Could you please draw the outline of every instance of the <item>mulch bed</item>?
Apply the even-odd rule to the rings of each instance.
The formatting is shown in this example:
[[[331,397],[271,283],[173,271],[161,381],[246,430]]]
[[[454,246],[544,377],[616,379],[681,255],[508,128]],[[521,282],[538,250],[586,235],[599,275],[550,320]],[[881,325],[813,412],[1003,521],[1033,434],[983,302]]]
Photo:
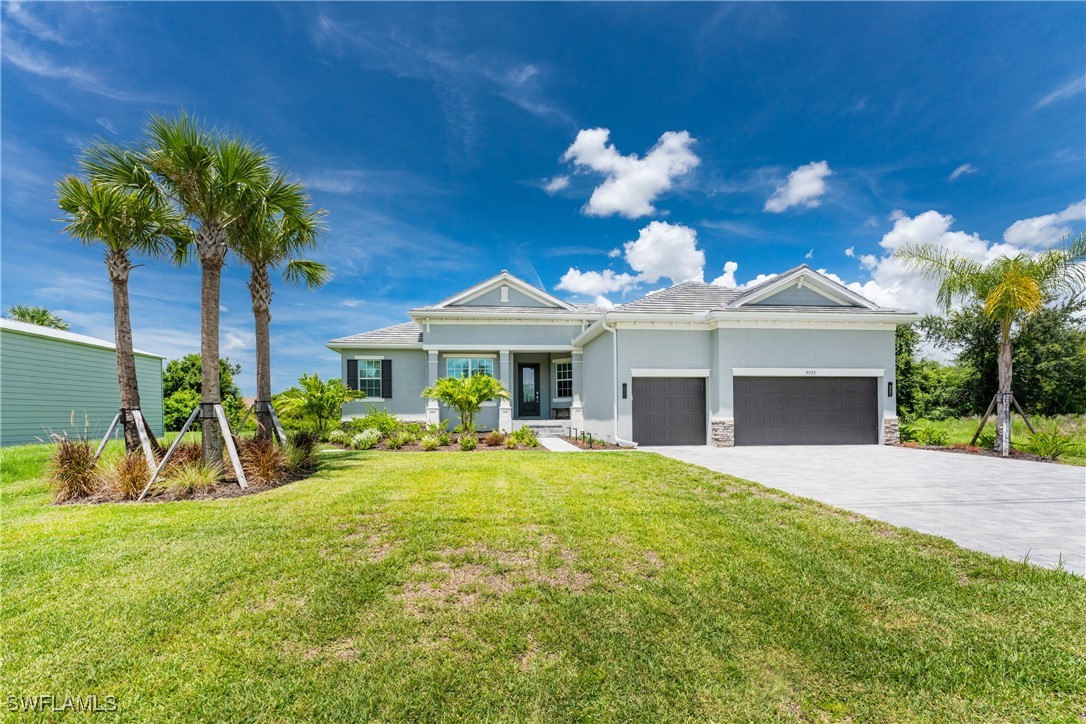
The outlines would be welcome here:
[[[906,442],[901,444],[902,447],[917,449],[992,457],[1003,459],[1001,454],[989,448],[983,448],[958,444],[947,446],[936,446],[920,445],[916,443]],[[1059,463],[1054,459],[1011,448],[1008,458],[1031,461],[1053,463]]]
[[[571,437],[563,437],[562,439],[571,444],[583,450],[616,450],[623,449],[618,445],[602,441],[598,439],[594,439],[591,444],[586,441],[579,438]]]
[[[405,445],[399,448],[389,448],[385,440],[381,440],[375,447],[369,450],[392,452],[486,452],[520,450],[537,451],[545,450],[542,446],[530,447],[518,444],[515,448],[507,448],[504,442],[497,446],[488,446],[484,441],[484,436],[480,436],[476,449],[467,451],[461,450],[458,442],[454,442],[447,446],[440,446],[431,451],[424,450],[418,441]],[[347,446],[334,443],[327,443],[343,450],[354,450]]]
[[[141,503],[166,502],[189,500],[199,501],[206,500],[237,498],[269,491],[309,477],[315,471],[311,470],[287,476],[279,481],[257,483],[249,480],[246,488],[242,489],[234,478],[227,478],[203,490],[190,494],[171,487],[162,487],[158,480]],[[67,500],[56,504],[61,506],[70,505],[91,505],[107,503],[135,503],[135,499],[127,500],[114,491],[104,490],[91,495]]]

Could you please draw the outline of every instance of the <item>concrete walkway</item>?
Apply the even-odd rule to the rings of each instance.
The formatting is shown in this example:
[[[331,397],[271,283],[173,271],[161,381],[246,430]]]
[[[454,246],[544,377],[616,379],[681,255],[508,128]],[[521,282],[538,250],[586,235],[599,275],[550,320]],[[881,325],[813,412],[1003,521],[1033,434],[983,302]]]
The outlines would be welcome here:
[[[583,452],[580,448],[558,437],[548,437],[544,436],[539,438],[541,446],[552,452]]]
[[[1053,567],[1062,558],[1065,568],[1086,575],[1086,468],[1044,463],[885,446],[798,446],[718,448],[702,446],[641,448],[885,521],[950,539],[964,547]]]

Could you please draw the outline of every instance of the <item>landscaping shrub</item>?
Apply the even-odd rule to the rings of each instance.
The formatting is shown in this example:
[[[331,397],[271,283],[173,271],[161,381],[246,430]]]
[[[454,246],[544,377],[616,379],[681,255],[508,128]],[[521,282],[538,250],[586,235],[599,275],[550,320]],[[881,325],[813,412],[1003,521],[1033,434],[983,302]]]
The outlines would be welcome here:
[[[316,447],[319,441],[319,437],[315,432],[307,431],[294,431],[288,434],[288,441],[283,451],[286,459],[288,468],[291,473],[306,471],[316,467]]]
[[[414,440],[411,435],[405,431],[400,431],[386,438],[386,445],[388,449],[397,450],[415,441]]]
[[[995,444],[995,433],[982,433],[977,440],[977,446],[986,449],[993,449]]]
[[[376,429],[367,429],[353,436],[350,441],[350,447],[356,450],[366,450],[373,449],[378,443],[381,437],[380,432]]]
[[[260,439],[244,440],[240,443],[239,456],[242,467],[249,482],[258,485],[265,485],[278,483],[284,481],[288,472],[288,461],[283,452],[275,442],[269,438]]]
[[[411,438],[412,441],[417,441],[425,434],[428,432],[428,426],[420,422],[410,422],[404,424],[401,431]]]
[[[487,434],[484,441],[487,446],[496,447],[500,446],[505,443],[506,435],[500,431],[495,430]]]
[[[516,440],[517,443],[531,448],[538,447],[540,443],[537,435],[531,427],[524,426],[511,433],[509,437]]]
[[[327,434],[327,441],[332,444],[345,445],[349,443],[351,436],[348,432],[342,429],[334,429]]]
[[[459,446],[462,451],[472,451],[476,449],[478,444],[478,439],[473,433],[464,433],[459,440]]]
[[[214,486],[221,478],[223,474],[223,466],[215,465],[206,465],[201,462],[188,462],[171,470],[170,474],[163,481],[167,487],[183,494],[191,495],[203,492]]]
[[[899,425],[899,440],[901,443],[910,442],[917,442],[917,428],[913,425],[903,423]]]
[[[436,436],[439,442],[440,446],[444,447],[451,445],[452,441],[451,434],[446,430],[441,430]]]
[[[100,486],[112,492],[123,500],[132,500],[137,498],[143,490],[150,478],[150,473],[146,459],[142,453],[134,450],[119,458],[100,474]]]
[[[164,471],[167,475],[174,469],[188,464],[202,461],[202,448],[199,442],[192,441],[179,443],[175,449],[168,462]]]
[[[430,435],[425,435],[420,440],[420,445],[423,451],[435,451],[440,445],[440,441],[436,436]]]
[[[369,404],[367,412],[364,416],[354,418],[348,424],[352,431],[359,433],[369,430],[376,430],[381,438],[387,437],[394,434],[400,430],[403,424],[397,417],[386,410]]]
[[[934,446],[945,446],[949,444],[949,433],[933,425],[929,424],[924,426],[908,425],[901,425],[899,428],[899,438],[901,442],[915,442],[921,445]]]
[[[1041,430],[1029,436],[1026,450],[1040,456],[1050,458],[1054,460],[1075,450],[1076,446],[1072,436],[1063,433],[1055,425],[1049,432]]]
[[[506,449],[516,449],[518,444],[516,439],[510,435],[506,437],[505,444]]]
[[[48,468],[48,476],[53,495],[53,502],[57,503],[89,495],[97,490],[100,482],[95,470],[94,449],[88,440],[54,434],[52,438],[56,444],[56,448],[51,457]]]

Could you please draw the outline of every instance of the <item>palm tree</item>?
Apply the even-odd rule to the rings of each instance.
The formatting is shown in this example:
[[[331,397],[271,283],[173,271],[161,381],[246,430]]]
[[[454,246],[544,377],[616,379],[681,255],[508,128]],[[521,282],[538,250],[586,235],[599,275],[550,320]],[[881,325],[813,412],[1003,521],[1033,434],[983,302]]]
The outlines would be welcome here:
[[[57,183],[57,202],[63,214],[64,230],[72,237],[88,245],[100,244],[104,249],[106,266],[112,286],[117,367],[126,449],[131,452],[141,449],[140,438],[130,411],[141,409],[134,354],[128,292],[129,275],[134,266],[130,258],[132,252],[150,256],[164,256],[174,245],[187,243],[190,230],[171,209],[156,202],[154,198],[126,188],[96,182],[93,177],[89,183],[75,176],[68,176]],[[161,450],[155,436],[148,430],[152,447]]]
[[[197,120],[184,113],[175,118],[156,115],[149,120],[146,142],[137,149],[127,150],[101,144],[88,151],[88,168],[93,175],[168,201],[185,216],[194,229],[194,245],[201,268],[201,413],[203,460],[207,465],[222,465],[222,434],[212,406],[221,403],[219,384],[219,314],[221,275],[228,248],[228,231],[254,203],[258,203],[275,178],[268,155],[254,144],[214,129],[208,130]]]
[[[496,399],[511,399],[510,394],[501,382],[490,375],[480,372],[467,377],[446,377],[437,379],[435,385],[425,388],[420,396],[436,400],[456,410],[460,418],[462,431],[469,434],[475,433],[475,420],[484,403]]]
[[[315,247],[321,228],[320,218],[324,215],[323,210],[312,211],[308,196],[301,185],[278,176],[266,192],[267,202],[255,205],[231,230],[231,245],[237,254],[250,268],[249,288],[255,324],[256,352],[256,388],[257,438],[270,437],[272,429],[271,404],[270,332],[272,288],[270,271],[281,268],[287,282],[304,285],[309,290],[325,283],[330,276],[328,268],[319,262],[296,258],[300,253]]]
[[[908,266],[918,271],[926,278],[938,283],[937,303],[948,311],[956,301],[978,300],[982,305],[985,316],[1000,327],[1000,346],[998,360],[999,379],[997,403],[997,428],[995,449],[1005,455],[1009,454],[1011,430],[1010,424],[1011,410],[1012,364],[1011,331],[1016,322],[1041,310],[1046,302],[1063,294],[1074,293],[1086,284],[1086,234],[1081,234],[1061,248],[1050,249],[1036,254],[1022,252],[1014,256],[1001,255],[986,264],[955,255],[946,249],[932,244],[907,245],[894,254]]]
[[[67,331],[71,327],[66,321],[45,307],[41,306],[13,305],[7,311],[8,318],[26,323]]]

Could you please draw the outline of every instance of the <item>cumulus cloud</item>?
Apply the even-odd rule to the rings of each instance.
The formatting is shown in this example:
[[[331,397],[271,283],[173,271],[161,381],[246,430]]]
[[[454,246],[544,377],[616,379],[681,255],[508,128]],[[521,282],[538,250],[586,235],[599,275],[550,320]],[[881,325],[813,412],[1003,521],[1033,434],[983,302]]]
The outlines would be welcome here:
[[[553,195],[556,193],[569,187],[570,183],[569,177],[564,175],[557,175],[552,178],[545,184],[543,188],[549,195]]]
[[[602,272],[592,271],[583,272],[576,268],[571,267],[560,279],[555,288],[578,295],[596,297],[610,293],[624,292],[636,286],[638,282],[637,278],[627,273],[617,273],[609,269]]]
[[[790,173],[787,179],[779,185],[774,193],[765,203],[764,210],[773,213],[780,213],[791,207],[800,206],[811,208],[819,206],[826,187],[825,179],[833,173],[826,161],[818,161],[799,167]]]
[[[623,156],[609,140],[610,131],[606,128],[582,129],[561,160],[573,163],[575,167],[605,175],[605,181],[595,188],[582,212],[591,216],[609,216],[617,214],[632,219],[656,213],[653,203],[658,196],[672,187],[676,179],[690,171],[700,163],[699,157],[691,150],[696,140],[686,131],[664,133],[653,148],[641,158],[634,154]]]
[[[705,262],[704,252],[697,248],[697,234],[695,230],[685,225],[654,221],[641,230],[638,239],[624,244],[625,260],[639,275],[638,280],[653,284],[662,277],[666,277],[677,283],[693,280],[702,281]]]
[[[1086,199],[1072,204],[1062,211],[1017,221],[1007,228],[1003,235],[1004,241],[1011,245],[1023,247],[1043,247],[1052,246],[1073,231],[1070,225],[1076,222],[1081,226],[1086,219]]]
[[[727,261],[724,266],[722,275],[714,279],[711,283],[719,286],[733,288],[738,286],[734,273],[738,270],[738,263],[733,261]]]
[[[855,251],[854,247],[849,247],[844,252],[846,256],[851,257],[855,257]]]
[[[612,308],[616,305],[606,297],[601,295],[596,297],[595,302],[596,306],[607,309]]]
[[[955,168],[949,177],[949,180],[953,181],[964,175],[976,173],[978,169],[969,163],[964,163]]]

